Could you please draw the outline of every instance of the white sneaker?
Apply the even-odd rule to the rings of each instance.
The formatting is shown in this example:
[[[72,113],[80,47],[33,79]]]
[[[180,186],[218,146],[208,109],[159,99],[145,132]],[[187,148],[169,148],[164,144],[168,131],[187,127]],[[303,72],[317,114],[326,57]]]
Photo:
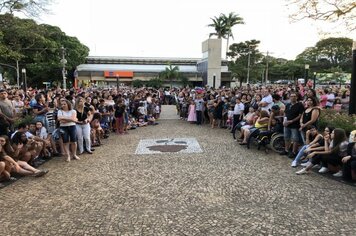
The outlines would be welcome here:
[[[311,162],[307,161],[309,162],[301,163],[301,166],[305,167],[309,166]]]
[[[317,164],[313,166],[312,169],[320,169],[322,167],[318,164]]]
[[[342,171],[338,171],[338,172],[332,175],[335,177],[342,177],[343,176],[343,172]]]
[[[317,172],[322,173],[327,173],[329,171],[328,168],[324,167],[323,167]]]
[[[296,172],[297,175],[309,174],[310,172],[306,170],[308,169],[304,168]]]
[[[298,165],[297,161],[293,161],[291,165],[291,167],[297,167]]]

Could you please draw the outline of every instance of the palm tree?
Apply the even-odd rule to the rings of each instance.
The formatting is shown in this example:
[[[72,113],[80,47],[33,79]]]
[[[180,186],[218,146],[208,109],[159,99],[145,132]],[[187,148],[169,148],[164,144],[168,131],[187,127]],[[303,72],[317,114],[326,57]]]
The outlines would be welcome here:
[[[223,14],[221,17],[222,17],[225,24],[226,34],[227,40],[226,53],[228,52],[229,44],[229,40],[230,36],[233,40],[234,38],[232,32],[232,27],[238,24],[244,24],[243,18],[238,16],[238,14],[236,14],[233,12],[232,12],[227,16]],[[227,59],[227,54],[226,57]]]
[[[244,24],[243,18],[238,16],[239,15],[232,12],[227,15],[223,14],[219,14],[221,15],[218,17],[211,18],[213,22],[214,23],[207,25],[210,27],[214,27],[215,31],[214,33],[210,33],[209,36],[210,37],[214,35],[215,35],[220,39],[222,38],[227,39],[227,43],[226,52],[228,52],[229,42],[230,37],[233,38],[232,29],[232,27],[238,24]],[[227,54],[226,57],[227,59]]]
[[[172,83],[173,79],[177,79],[179,76],[179,67],[177,66],[173,66],[169,63],[165,70],[161,72],[159,77],[164,79],[168,79],[170,81],[170,85],[172,89]]]
[[[215,31],[215,32],[209,34],[209,38],[214,35],[218,37],[216,38],[222,39],[220,38],[225,38],[226,34],[226,30],[224,18],[223,19],[222,14],[219,15],[221,16],[212,18],[210,19],[214,22],[213,23],[208,25],[208,27],[214,27]]]

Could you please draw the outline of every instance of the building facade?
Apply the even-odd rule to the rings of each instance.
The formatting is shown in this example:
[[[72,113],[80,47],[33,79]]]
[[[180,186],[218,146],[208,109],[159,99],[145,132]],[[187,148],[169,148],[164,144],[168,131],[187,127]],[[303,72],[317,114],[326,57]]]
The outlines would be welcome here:
[[[166,58],[132,57],[112,57],[90,56],[86,58],[86,63],[82,64],[77,67],[77,76],[75,84],[80,87],[84,87],[93,84],[99,87],[105,87],[116,86],[119,84],[131,85],[133,80],[147,81],[153,78],[157,78],[161,72],[165,70],[168,65],[178,66],[181,76],[186,77],[193,86],[203,86],[207,85],[211,87],[217,87],[224,86],[229,87],[231,82],[231,73],[228,71],[227,62],[221,59],[221,39],[207,39],[203,44],[203,58]],[[173,86],[179,86],[179,79],[173,79]],[[165,85],[169,85],[169,80]]]

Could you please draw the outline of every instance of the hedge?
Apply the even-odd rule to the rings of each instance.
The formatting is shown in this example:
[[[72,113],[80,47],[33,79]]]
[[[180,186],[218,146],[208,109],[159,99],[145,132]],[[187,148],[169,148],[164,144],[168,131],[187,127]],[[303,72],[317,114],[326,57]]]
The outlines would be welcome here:
[[[336,128],[341,128],[345,130],[347,135],[348,135],[352,132],[350,131],[356,130],[356,115],[349,115],[346,113],[341,113],[338,111],[333,110],[329,109],[324,109],[326,110],[322,110],[320,115],[319,122],[319,129],[323,131],[325,127],[328,126]]]

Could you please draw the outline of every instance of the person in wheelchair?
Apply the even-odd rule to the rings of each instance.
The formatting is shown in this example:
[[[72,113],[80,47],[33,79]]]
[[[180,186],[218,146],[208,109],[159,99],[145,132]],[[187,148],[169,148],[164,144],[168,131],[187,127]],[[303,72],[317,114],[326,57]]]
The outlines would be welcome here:
[[[264,110],[261,110],[259,116],[254,124],[254,125],[252,128],[244,130],[243,139],[239,144],[242,145],[246,145],[249,137],[251,133],[255,132],[257,130],[262,131],[266,131],[268,127],[269,118],[269,114],[268,111]]]
[[[276,132],[281,133],[283,133],[283,123],[284,111],[282,110],[281,109],[279,105],[273,105],[271,109],[271,111],[268,124],[268,130],[265,132],[270,132],[271,134]]]
[[[240,122],[234,127],[235,131],[240,131],[240,136],[237,141],[242,141],[244,137],[245,130],[252,128],[256,121],[259,116],[260,112],[259,110],[256,110],[256,112],[254,107],[249,107],[249,112],[245,115],[243,117],[242,121]]]
[[[258,144],[258,148],[259,150],[261,146],[265,147],[271,142],[271,138],[276,135],[279,134],[283,134],[283,113],[284,113],[279,106],[280,105],[273,105],[271,108],[268,124],[268,126],[267,130],[258,130],[258,132],[252,135],[256,135],[255,139]],[[276,151],[274,147],[271,148]],[[267,148],[266,151],[267,153]]]

